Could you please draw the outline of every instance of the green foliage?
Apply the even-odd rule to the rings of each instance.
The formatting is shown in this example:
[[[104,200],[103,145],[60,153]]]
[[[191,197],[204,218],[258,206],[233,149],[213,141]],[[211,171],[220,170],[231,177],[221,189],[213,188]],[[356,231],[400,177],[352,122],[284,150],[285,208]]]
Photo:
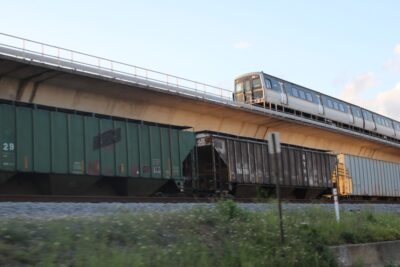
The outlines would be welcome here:
[[[222,201],[218,202],[216,208],[219,215],[223,220],[230,220],[244,216],[244,213],[233,200],[225,200],[227,201]]]
[[[178,212],[150,212],[135,213],[122,210],[111,216],[84,218],[69,218],[49,220],[26,220],[18,219],[0,221],[0,266],[158,266],[324,266],[332,266],[336,265],[327,247],[328,245],[400,239],[400,218],[399,214],[377,213],[370,211],[357,213],[343,212],[341,223],[336,223],[333,212],[317,208],[284,212],[285,244],[280,244],[277,212],[273,210],[258,212],[244,211],[233,201],[219,202],[214,209],[200,208]]]

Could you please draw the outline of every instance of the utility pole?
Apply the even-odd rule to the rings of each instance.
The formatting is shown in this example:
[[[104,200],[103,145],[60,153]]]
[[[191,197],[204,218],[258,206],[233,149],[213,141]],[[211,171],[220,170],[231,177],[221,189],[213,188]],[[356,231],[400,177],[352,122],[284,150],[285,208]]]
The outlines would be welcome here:
[[[276,193],[278,201],[279,223],[281,244],[283,245],[284,243],[284,231],[283,226],[282,209],[280,189],[280,169],[281,164],[280,160],[281,156],[281,149],[279,137],[279,133],[275,132],[268,134],[268,150],[271,157],[271,162],[272,175],[275,180],[276,188]]]

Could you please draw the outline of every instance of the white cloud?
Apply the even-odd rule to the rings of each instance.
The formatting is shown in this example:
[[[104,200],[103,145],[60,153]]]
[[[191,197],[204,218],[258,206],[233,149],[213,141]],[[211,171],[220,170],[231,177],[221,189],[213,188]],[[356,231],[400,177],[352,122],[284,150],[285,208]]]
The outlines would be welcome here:
[[[364,98],[368,90],[376,86],[377,82],[374,73],[369,72],[358,76],[347,82],[340,93],[340,98],[354,104],[394,119],[400,121],[400,81],[392,88],[385,91],[379,92],[374,95],[369,94],[371,98]],[[394,47],[394,55],[384,65],[385,69],[400,73],[400,43]]]
[[[385,64],[384,65],[385,69],[395,72],[400,72],[400,57],[397,57],[387,60]]]
[[[372,108],[377,112],[392,118],[396,120],[400,121],[400,82],[395,85],[395,87],[387,91],[382,92],[377,94],[373,99],[374,100],[369,101]]]
[[[233,43],[233,47],[236,49],[246,49],[251,47],[251,43],[247,42],[249,41],[243,41],[243,40],[238,42],[234,44]]]
[[[362,93],[363,93],[370,88],[374,87],[376,85],[376,81],[373,73],[372,74],[371,72],[360,75],[346,84],[340,95],[340,98],[349,102],[356,104],[362,105],[363,104],[362,97],[361,99]]]
[[[394,49],[394,52],[395,54],[400,56],[400,43],[396,45]]]
[[[340,94],[340,98],[344,100],[370,110],[389,117],[394,119],[400,121],[400,82],[396,84],[394,88],[386,91],[380,92],[367,99],[364,97],[365,93],[368,89],[373,88],[376,84],[376,80],[373,73],[366,73],[355,78],[346,84]]]
[[[400,43],[395,46],[394,51],[395,56],[394,56],[385,62],[384,66],[385,68],[386,69],[391,71],[400,73]]]

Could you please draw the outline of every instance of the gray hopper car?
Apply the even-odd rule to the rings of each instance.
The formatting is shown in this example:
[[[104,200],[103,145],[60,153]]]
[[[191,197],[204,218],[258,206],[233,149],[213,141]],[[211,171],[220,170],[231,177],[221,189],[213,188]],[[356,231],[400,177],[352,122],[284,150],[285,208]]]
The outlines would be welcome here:
[[[338,171],[339,170],[338,182],[339,192],[343,197],[356,198],[400,198],[400,164],[379,160],[371,159],[363,157],[341,154],[339,157]]]
[[[264,140],[242,138],[210,132],[201,132],[196,135],[197,143],[197,171],[198,169],[197,180],[193,181],[195,188],[211,192],[228,192],[235,195],[247,196],[270,195],[275,193],[275,181],[271,174],[272,169],[271,158],[268,152],[268,143]],[[282,189],[282,195],[286,198],[314,198],[331,191],[332,185],[332,176],[336,167],[337,156],[324,151],[283,144],[279,161],[281,168],[278,172]]]

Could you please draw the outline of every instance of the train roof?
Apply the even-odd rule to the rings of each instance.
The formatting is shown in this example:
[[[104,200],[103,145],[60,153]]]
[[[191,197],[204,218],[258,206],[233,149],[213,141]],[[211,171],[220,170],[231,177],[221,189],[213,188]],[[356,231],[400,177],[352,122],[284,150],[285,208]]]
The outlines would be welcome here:
[[[368,109],[362,107],[343,100],[336,97],[331,96],[320,92],[301,85],[291,82],[275,76],[265,73],[262,71],[258,72],[251,72],[240,75],[235,78],[235,80],[248,76],[255,75],[263,74],[275,79],[301,87],[321,95],[326,96],[333,99],[340,101],[349,105],[360,108],[367,111],[371,113],[388,119],[400,124],[400,121],[398,121],[394,119],[378,113],[372,111]]]

